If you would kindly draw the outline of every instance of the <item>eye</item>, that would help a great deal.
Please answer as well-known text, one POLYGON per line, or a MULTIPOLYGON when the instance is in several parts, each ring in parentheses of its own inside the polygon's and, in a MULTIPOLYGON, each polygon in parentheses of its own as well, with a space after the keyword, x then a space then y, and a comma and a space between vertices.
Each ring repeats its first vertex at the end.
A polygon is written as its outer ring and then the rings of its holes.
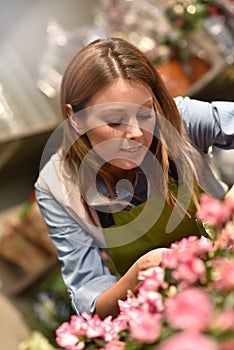
POLYGON ((137 118, 141 119, 139 120, 144 120, 151 119, 152 118, 152 114, 148 113, 149 114, 138 115, 137 118))
POLYGON ((108 125, 112 127, 116 127, 121 125, 122 124, 122 120, 118 120, 116 121, 111 121, 107 122, 108 125))

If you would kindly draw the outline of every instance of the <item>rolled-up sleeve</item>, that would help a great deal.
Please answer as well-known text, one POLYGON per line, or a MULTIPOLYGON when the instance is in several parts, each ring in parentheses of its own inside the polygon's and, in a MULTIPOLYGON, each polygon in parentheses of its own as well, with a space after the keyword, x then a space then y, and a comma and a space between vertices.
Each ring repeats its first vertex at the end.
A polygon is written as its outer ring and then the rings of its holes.
POLYGON ((183 120, 185 128, 189 136, 198 148, 204 152, 207 152, 210 146, 215 146, 224 149, 234 149, 234 102, 219 101, 211 102, 205 102, 191 99, 188 97, 176 97, 175 102, 183 120))
POLYGON ((70 296, 72 305, 79 316, 83 311, 93 314, 95 309, 96 300, 100 294, 111 287, 117 281, 117 277, 110 273, 101 256, 99 248, 95 244, 91 235, 84 230, 82 228, 49 193, 45 191, 36 183, 35 188, 36 198, 43 217, 48 228, 50 237, 57 250, 59 259, 62 263, 62 275, 70 296))

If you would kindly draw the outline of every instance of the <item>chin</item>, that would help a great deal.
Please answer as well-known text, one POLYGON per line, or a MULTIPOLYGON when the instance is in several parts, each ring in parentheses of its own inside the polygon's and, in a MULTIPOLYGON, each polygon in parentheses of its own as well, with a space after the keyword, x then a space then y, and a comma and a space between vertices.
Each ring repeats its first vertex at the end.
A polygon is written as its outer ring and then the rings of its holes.
POLYGON ((123 170, 131 170, 136 168, 139 167, 140 163, 136 163, 132 161, 130 161, 123 159, 125 160, 119 160, 119 159, 115 161, 111 161, 110 164, 113 165, 113 166, 123 170))

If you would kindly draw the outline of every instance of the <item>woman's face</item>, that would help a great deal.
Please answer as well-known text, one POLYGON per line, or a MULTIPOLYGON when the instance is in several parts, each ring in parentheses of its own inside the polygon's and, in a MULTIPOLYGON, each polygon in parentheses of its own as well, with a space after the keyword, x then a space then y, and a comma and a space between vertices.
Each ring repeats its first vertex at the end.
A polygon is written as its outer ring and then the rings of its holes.
POLYGON ((94 151, 106 162, 110 163, 110 172, 121 177, 121 170, 130 170, 140 165, 150 147, 152 142, 155 123, 155 113, 153 107, 153 101, 151 92, 144 85, 139 82, 126 80, 119 78, 110 85, 94 95, 87 105, 89 111, 84 119, 85 132, 94 151))

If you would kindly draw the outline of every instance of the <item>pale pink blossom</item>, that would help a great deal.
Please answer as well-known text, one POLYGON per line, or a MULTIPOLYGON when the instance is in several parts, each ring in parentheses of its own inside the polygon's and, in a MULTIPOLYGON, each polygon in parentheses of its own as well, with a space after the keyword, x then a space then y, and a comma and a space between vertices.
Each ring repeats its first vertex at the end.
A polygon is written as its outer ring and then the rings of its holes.
MULTIPOLYGON (((59 346, 68 349, 74 349, 75 345, 79 342, 77 335, 73 334, 72 331, 68 322, 63 322, 56 330, 56 341, 59 346)), ((79 349, 83 349, 82 347, 79 349)))
POLYGON ((228 248, 229 250, 230 248, 234 249, 234 220, 227 222, 224 228, 218 233, 215 243, 215 249, 221 249, 223 250, 228 248))
POLYGON ((178 256, 175 252, 174 250, 170 249, 170 250, 163 253, 162 256, 162 262, 164 266, 169 268, 171 269, 176 268, 177 264, 178 266, 178 260, 179 262, 178 256))
POLYGON ((186 260, 190 257, 198 257, 200 258, 204 256, 209 252, 213 251, 213 246, 212 241, 204 237, 190 236, 191 237, 181 239, 179 242, 176 242, 171 245, 171 249, 163 253, 162 258, 162 262, 165 267, 172 268, 177 268, 178 264, 186 260))
POLYGON ((113 334, 114 334, 118 335, 120 331, 127 329, 128 323, 128 322, 127 318, 123 315, 120 314, 118 317, 113 319, 112 322, 112 326, 113 334))
POLYGON ((223 223, 224 223, 230 218, 231 212, 230 208, 227 206, 222 202, 214 198, 207 194, 202 194, 200 197, 200 207, 197 212, 195 216, 199 219, 197 220, 203 221, 216 228, 221 227, 223 223))
POLYGON ((157 350, 211 350, 219 350, 218 344, 211 338, 200 333, 185 331, 183 332, 177 333, 173 335, 161 343, 157 348, 157 350))
POLYGON ((197 253, 198 251, 199 256, 204 256, 202 255, 210 252, 213 251, 213 244, 211 240, 203 236, 199 238, 197 242, 198 244, 198 248, 197 253))
POLYGON ((100 337, 103 338, 105 333, 103 326, 103 322, 96 313, 92 318, 87 321, 87 325, 86 336, 90 338, 100 337))
POLYGON ((125 300, 118 300, 118 304, 120 311, 121 315, 127 315, 127 314, 130 309, 137 308, 141 305, 140 304, 137 298, 133 296, 131 297, 127 297, 127 299, 125 300))
POLYGON ((144 270, 140 271, 138 275, 138 279, 141 281, 145 281, 145 289, 156 289, 160 287, 165 288, 168 286, 164 279, 165 279, 165 272, 162 267, 158 266, 144 270))
POLYGON ((128 317, 129 315, 128 322, 129 322, 130 336, 131 338, 135 339, 141 343, 152 343, 159 337, 161 329, 161 319, 159 315, 155 314, 148 313, 147 311, 140 309, 135 309, 134 311, 130 311, 128 317))
POLYGON ((137 297, 140 304, 143 309, 152 313, 154 313, 161 312, 163 309, 163 302, 161 293, 158 292, 154 290, 148 289, 148 287, 147 283, 145 283, 139 288, 137 297))
POLYGON ((220 346, 219 350, 234 350, 234 339, 228 339, 230 340, 223 341, 220 345, 220 346))
POLYGON ((214 287, 219 290, 228 291, 232 291, 234 288, 234 259, 227 259, 219 257, 212 259, 211 265, 214 269, 212 275, 214 283, 214 287))
POLYGON ((225 331, 234 331, 234 310, 232 309, 225 309, 227 310, 222 310, 219 312, 214 313, 210 326, 210 328, 216 330, 214 329, 225 331))
MULTIPOLYGON (((72 334, 79 335, 84 335, 86 332, 87 328, 87 324, 85 320, 81 317, 77 315, 72 315, 70 321, 70 330, 72 334)), ((87 317, 90 317, 90 315, 83 314, 87 317)))
POLYGON ((117 318, 113 319, 110 316, 104 319, 102 323, 103 331, 104 329, 104 339, 106 342, 110 342, 117 341, 119 338, 119 332, 125 329, 127 329, 127 317, 124 315, 119 315, 117 318))
POLYGON ((204 330, 208 327, 211 317, 213 308, 211 301, 208 295, 202 289, 197 287, 198 288, 188 288, 181 291, 175 296, 171 298, 166 299, 165 304, 165 313, 169 323, 173 327, 177 329, 195 330, 196 331, 204 330))
POLYGON ((177 281, 183 281, 184 286, 191 284, 199 280, 201 281, 205 281, 206 277, 206 268, 204 263, 201 259, 193 257, 188 256, 188 258, 185 258, 183 262, 180 262, 175 270, 174 270, 172 274, 173 278, 177 281))

